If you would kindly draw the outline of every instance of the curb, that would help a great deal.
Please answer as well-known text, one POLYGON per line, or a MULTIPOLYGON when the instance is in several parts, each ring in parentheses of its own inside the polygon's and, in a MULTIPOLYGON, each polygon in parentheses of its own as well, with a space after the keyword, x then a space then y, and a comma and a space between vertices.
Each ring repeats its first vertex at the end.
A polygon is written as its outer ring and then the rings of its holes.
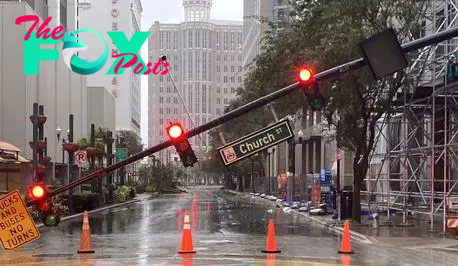
MULTIPOLYGON (((325 221, 316 218, 307 214, 299 212, 295 210, 292 209, 290 210, 296 214, 300 215, 308 220, 318 224, 320 226, 330 231, 340 235, 343 235, 343 228, 339 227, 339 226, 334 224, 330 224, 325 221)), ((361 242, 369 244, 373 244, 373 241, 371 240, 366 236, 360 233, 350 230, 351 234, 351 239, 361 242)), ((242 192, 240 192, 231 190, 227 190, 229 193, 237 195, 245 196, 251 196, 247 194, 242 192)), ((270 201, 260 198, 259 199, 261 200, 265 203, 270 203, 268 204, 276 208, 276 205, 270 201)))
MULTIPOLYGON (((104 210, 105 210, 118 207, 129 204, 139 202, 141 201, 150 199, 157 196, 158 195, 153 195, 146 197, 143 199, 135 199, 128 201, 112 205, 89 211, 88 214, 100 212, 104 210)), ((83 215, 84 213, 85 212, 81 213, 80 213, 68 216, 61 218, 60 222, 77 218, 83 215)), ((35 226, 38 228, 45 226, 43 224, 43 223, 40 223, 35 226)))

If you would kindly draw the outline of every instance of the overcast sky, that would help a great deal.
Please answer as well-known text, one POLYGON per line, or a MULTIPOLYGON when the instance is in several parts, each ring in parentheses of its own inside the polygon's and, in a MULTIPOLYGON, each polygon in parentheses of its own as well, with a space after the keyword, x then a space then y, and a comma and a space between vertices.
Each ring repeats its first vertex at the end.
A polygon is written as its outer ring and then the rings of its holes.
MULTIPOLYGON (((184 21, 184 11, 182 5, 182 0, 143 0, 143 7, 142 30, 148 30, 154 21, 158 21, 162 23, 178 23, 184 21)), ((241 21, 243 16, 243 0, 213 0, 213 5, 211 11, 211 18, 221 20, 234 20, 241 21)), ((147 143, 148 139, 148 96, 147 89, 148 91, 147 80, 148 76, 142 76, 142 92, 141 121, 142 119, 141 128, 141 135, 144 143, 152 146, 152 143, 147 143)), ((147 41, 142 48, 142 56, 145 60, 147 57, 147 41)))

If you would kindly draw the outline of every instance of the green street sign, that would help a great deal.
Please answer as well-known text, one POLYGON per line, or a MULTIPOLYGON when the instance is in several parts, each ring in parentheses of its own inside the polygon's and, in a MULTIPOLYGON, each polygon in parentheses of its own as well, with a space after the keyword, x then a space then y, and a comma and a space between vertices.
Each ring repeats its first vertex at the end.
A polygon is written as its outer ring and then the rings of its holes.
POLYGON ((259 152, 284 141, 294 136, 287 119, 281 121, 262 129, 248 135, 217 149, 223 161, 226 166, 236 162, 259 152))
POLYGON ((116 161, 121 161, 127 159, 128 151, 128 149, 126 148, 116 148, 116 161))

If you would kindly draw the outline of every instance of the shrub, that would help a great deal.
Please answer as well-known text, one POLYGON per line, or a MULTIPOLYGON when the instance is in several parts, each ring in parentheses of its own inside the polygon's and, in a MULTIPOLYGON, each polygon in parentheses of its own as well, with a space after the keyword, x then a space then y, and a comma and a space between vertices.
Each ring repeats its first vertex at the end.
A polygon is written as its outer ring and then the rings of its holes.
POLYGON ((152 193, 156 192, 156 189, 154 185, 151 185, 147 187, 146 191, 152 193))
POLYGON ((115 202, 118 203, 124 202, 128 200, 129 198, 130 188, 126 186, 120 186, 115 190, 114 197, 115 202))

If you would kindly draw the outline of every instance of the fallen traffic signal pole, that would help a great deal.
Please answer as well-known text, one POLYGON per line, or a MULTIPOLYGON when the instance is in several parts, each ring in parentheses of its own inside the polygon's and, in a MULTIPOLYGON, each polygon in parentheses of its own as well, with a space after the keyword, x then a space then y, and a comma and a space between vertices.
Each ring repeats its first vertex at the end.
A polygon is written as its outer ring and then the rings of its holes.
MULTIPOLYGON (((229 112, 205 124, 186 132, 186 137, 189 138, 193 137, 227 122, 242 115, 268 104, 285 96, 299 88, 303 84, 295 83, 255 100, 229 112)), ((157 152, 167 148, 173 145, 172 141, 167 141, 152 147, 134 155, 125 160, 121 161, 83 177, 69 184, 56 189, 48 194, 48 197, 52 197, 98 177, 102 177, 109 173, 157 152)), ((458 36, 458 27, 455 27, 402 45, 402 51, 406 53, 431 45, 439 43, 458 36)), ((347 72, 361 68, 367 64, 363 57, 355 60, 327 70, 319 73, 314 76, 314 82, 321 81, 334 77, 347 72)), ((34 200, 27 202, 27 207, 36 203, 34 200)))

